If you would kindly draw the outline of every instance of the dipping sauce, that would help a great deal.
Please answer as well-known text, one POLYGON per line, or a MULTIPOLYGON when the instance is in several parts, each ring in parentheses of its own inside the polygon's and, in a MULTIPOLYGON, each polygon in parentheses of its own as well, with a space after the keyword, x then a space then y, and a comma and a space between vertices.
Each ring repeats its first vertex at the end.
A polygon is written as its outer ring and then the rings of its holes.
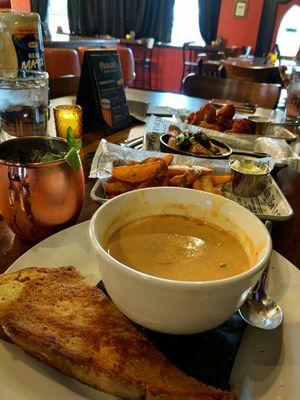
POLYGON ((231 168, 235 170, 244 174, 259 175, 264 175, 269 173, 270 169, 268 165, 257 161, 247 160, 234 160, 234 161, 230 163, 231 168))
POLYGON ((114 258, 127 266, 147 274, 167 279, 183 281, 207 281, 221 279, 240 274, 250 268, 250 260, 243 246, 232 234, 198 219, 174 215, 162 215, 143 218, 127 224, 120 228, 106 241, 105 250, 114 258))

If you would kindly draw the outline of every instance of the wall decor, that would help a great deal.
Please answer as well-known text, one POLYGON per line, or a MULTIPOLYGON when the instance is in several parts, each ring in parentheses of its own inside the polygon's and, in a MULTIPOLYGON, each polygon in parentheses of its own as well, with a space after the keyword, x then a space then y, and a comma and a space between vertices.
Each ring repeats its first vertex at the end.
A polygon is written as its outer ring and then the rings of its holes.
POLYGON ((234 17, 243 19, 246 18, 247 14, 248 4, 248 0, 238 0, 235 2, 234 11, 234 17))

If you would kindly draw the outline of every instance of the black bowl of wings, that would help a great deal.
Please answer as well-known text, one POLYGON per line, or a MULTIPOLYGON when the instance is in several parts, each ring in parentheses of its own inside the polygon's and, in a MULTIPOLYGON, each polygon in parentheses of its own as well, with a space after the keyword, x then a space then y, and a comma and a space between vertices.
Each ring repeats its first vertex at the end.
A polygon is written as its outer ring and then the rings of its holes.
POLYGON ((160 137, 160 148, 162 152, 186 155, 196 157, 214 159, 227 159, 232 153, 232 149, 226 144, 214 139, 211 139, 200 130, 196 132, 184 131, 175 126, 170 126, 168 133, 164 134, 160 137))

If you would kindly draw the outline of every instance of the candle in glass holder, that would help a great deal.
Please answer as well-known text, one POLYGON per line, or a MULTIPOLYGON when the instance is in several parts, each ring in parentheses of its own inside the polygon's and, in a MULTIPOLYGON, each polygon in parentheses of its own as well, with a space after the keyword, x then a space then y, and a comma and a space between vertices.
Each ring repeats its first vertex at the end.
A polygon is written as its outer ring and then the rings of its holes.
POLYGON ((54 107, 54 116, 57 135, 59 137, 66 138, 68 128, 71 127, 73 131, 75 138, 82 138, 82 108, 78 105, 60 105, 54 107))

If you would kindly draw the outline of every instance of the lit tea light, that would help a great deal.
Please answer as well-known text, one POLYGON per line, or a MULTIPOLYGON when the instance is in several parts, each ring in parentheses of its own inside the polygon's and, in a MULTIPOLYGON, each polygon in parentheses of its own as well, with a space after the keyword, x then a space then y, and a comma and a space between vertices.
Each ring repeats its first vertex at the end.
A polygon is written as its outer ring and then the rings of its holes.
POLYGON ((54 108, 54 116, 57 135, 59 137, 66 138, 68 128, 71 127, 74 133, 75 138, 82 138, 82 108, 78 105, 60 105, 55 107, 54 108))

